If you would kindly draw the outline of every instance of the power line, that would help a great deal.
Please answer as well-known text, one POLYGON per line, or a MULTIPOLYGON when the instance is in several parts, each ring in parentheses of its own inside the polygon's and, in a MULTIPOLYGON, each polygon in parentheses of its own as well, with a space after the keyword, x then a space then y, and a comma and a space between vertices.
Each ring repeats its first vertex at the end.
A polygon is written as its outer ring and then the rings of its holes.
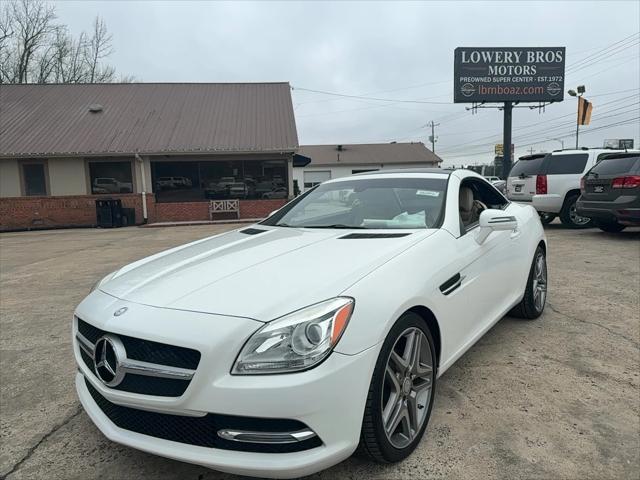
MULTIPOLYGON (((551 135, 558 136, 558 129, 573 127, 573 122, 561 123, 545 129, 517 136, 514 140, 520 142, 532 138, 551 135)), ((471 145, 467 145, 466 149, 493 146, 497 140, 494 140, 490 142, 471 145)), ((630 110, 629 111, 621 112, 615 115, 602 117, 594 118, 593 122, 598 122, 606 118, 610 118, 613 116, 617 117, 622 114, 629 113, 638 109, 630 110)), ((465 152, 465 153, 454 151, 449 150, 449 153, 455 155, 468 155, 469 153, 465 152)), ((529 144, 519 144, 520 147, 541 142, 538 140, 529 144)), ((599 129, 601 127, 594 127, 584 131, 591 131, 599 129)), ((572 128, 568 136, 574 135, 576 131, 572 128)), ((440 153, 447 154, 447 151, 440 153)), ((602 112, 606 114, 610 112, 602 112)))
MULTIPOLYGON (((632 118, 625 119, 605 125, 592 128, 580 133, 587 134, 610 128, 627 125, 635 123, 639 123, 640 116, 632 118)), ((444 159, 465 157, 490 153, 493 150, 485 149, 482 150, 470 151, 450 155, 441 153, 441 155, 446 158, 444 159)), ((573 128, 570 130, 566 130, 561 134, 555 135, 556 139, 567 138, 575 135, 575 131, 573 128)), ((517 148, 521 148, 542 143, 538 140, 530 143, 519 144, 517 148)))
MULTIPOLYGON (((406 90, 420 88, 427 86, 442 84, 451 82, 449 80, 442 80, 444 81, 433 82, 429 82, 412 86, 402 87, 392 89, 382 90, 360 94, 356 96, 361 96, 376 95, 382 93, 387 93, 406 90)), ((311 103, 322 103, 326 102, 333 101, 332 99, 320 99, 318 100, 312 100, 304 102, 299 103, 298 106, 299 106, 311 103)))
MULTIPOLYGON (((474 142, 485 140, 492 140, 491 143, 495 143, 496 139, 500 134, 496 133, 497 134, 477 138, 471 140, 467 142, 459 143, 453 147, 449 147, 449 149, 445 149, 445 151, 456 150, 461 148, 474 142)), ((607 105, 613 104, 625 100, 636 97, 640 94, 623 97, 604 103, 599 106, 601 108, 607 105)), ((540 122, 537 122, 514 128, 514 131, 522 130, 527 128, 536 127, 540 126, 540 122)), ((574 112, 560 116, 552 118, 547 120, 546 123, 572 116, 575 116, 575 112, 574 112)))
POLYGON ((324 91, 291 86, 291 89, 316 93, 340 97, 347 98, 388 102, 397 103, 406 103, 427 104, 450 105, 454 102, 436 102, 416 100, 411 100, 389 99, 366 96, 342 94, 340 93, 324 91))
POLYGON ((633 37, 640 35, 640 32, 635 32, 635 33, 624 38, 618 41, 613 43, 593 54, 588 55, 584 58, 578 61, 572 63, 567 66, 565 73, 573 69, 577 68, 581 66, 585 63, 592 61, 596 58, 605 56, 610 54, 611 49, 615 50, 615 49, 619 48, 620 44, 625 44, 625 42, 633 41, 637 40, 633 37))

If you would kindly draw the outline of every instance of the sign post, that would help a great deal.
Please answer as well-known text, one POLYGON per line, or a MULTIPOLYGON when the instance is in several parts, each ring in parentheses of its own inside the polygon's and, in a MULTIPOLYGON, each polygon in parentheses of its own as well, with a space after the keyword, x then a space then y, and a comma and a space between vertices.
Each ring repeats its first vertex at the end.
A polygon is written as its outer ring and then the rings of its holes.
MULTIPOLYGON (((504 103, 503 136, 503 145, 511 146, 512 142, 512 109, 513 107, 512 102, 508 101, 504 103)), ((503 148, 503 154, 502 177, 506 180, 511 169, 512 161, 512 152, 511 148, 503 148)))

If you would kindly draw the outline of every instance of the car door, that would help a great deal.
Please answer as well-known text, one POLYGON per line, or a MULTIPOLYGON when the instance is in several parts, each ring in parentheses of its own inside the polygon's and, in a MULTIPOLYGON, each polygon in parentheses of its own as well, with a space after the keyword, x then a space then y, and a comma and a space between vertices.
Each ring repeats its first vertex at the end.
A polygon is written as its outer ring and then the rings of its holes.
POLYGON ((560 152, 549 155, 545 162, 543 173, 547 175, 547 194, 559 197, 560 206, 565 199, 567 192, 576 191, 580 188, 580 180, 584 173, 595 161, 592 155, 588 152, 577 152, 565 153, 560 152))
MULTIPOLYGON (((486 240, 480 244, 475 240, 479 227, 477 220, 465 225, 461 220, 460 235, 455 239, 456 247, 456 256, 452 259, 451 270, 452 276, 440 286, 441 293, 447 297, 445 304, 448 318, 456 324, 452 334, 456 337, 453 342, 458 348, 453 357, 457 358, 465 351, 502 316, 513 302, 517 294, 513 283, 522 276, 518 259, 519 244, 522 239, 520 230, 492 232, 486 240)), ((499 208, 505 210, 505 214, 517 215, 518 206, 509 203, 498 191, 483 180, 474 178, 463 180, 460 188, 471 186, 475 188, 474 199, 482 201, 488 208, 499 208)))

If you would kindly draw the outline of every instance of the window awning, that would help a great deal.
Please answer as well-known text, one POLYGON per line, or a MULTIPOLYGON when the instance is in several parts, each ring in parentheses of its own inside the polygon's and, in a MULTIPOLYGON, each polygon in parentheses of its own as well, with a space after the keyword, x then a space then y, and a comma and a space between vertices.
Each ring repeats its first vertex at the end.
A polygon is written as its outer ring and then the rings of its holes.
POLYGON ((312 159, 303 155, 298 154, 294 154, 293 159, 293 167, 304 167, 308 165, 311 161, 312 159))

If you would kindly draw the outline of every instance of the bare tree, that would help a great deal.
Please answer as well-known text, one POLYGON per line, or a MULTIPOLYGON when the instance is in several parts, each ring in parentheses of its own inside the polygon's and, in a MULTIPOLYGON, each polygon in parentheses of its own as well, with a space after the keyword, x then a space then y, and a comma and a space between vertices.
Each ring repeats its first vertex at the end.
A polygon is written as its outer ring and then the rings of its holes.
POLYGON ((10 58, 14 63, 7 66, 12 70, 11 75, 16 83, 27 83, 29 79, 29 70, 32 65, 31 63, 40 50, 46 47, 49 38, 55 29, 53 22, 56 17, 53 7, 40 0, 31 1, 27 0, 13 0, 8 4, 9 14, 13 24, 15 33, 11 37, 15 49, 10 58))
POLYGON ((92 37, 89 39, 87 47, 85 51, 85 60, 88 66, 89 83, 100 82, 107 82, 112 80, 115 75, 115 70, 111 67, 101 65, 101 60, 113 53, 112 43, 112 35, 108 33, 104 20, 97 16, 94 21, 92 37))
POLYGON ((115 81, 116 72, 114 68, 103 61, 113 53, 112 42, 112 35, 108 33, 106 23, 99 17, 95 18, 91 35, 82 32, 76 39, 68 31, 66 26, 54 23, 56 17, 54 7, 41 0, 10 0, 0 4, 0 83, 26 83, 30 82, 45 83, 87 83, 115 81))

